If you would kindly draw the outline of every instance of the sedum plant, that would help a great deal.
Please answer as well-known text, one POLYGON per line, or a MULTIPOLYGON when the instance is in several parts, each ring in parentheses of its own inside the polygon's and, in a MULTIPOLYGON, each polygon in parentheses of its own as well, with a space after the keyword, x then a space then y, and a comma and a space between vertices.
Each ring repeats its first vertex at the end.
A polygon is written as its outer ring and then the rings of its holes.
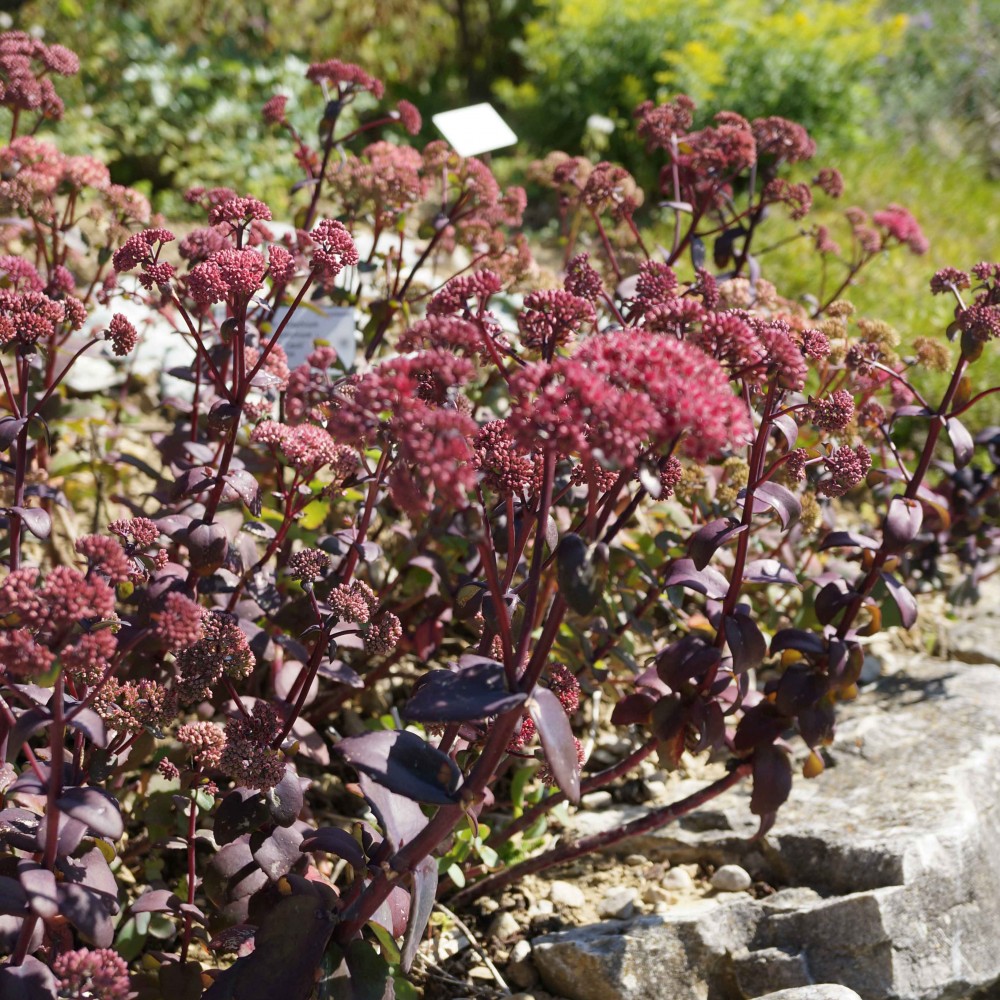
MULTIPOLYGON (((793 122, 726 115, 696 131, 691 101, 639 108, 639 133, 663 159, 659 193, 674 227, 672 247, 653 247, 636 218, 642 192, 623 168, 554 154, 537 171, 556 192, 571 249, 558 277, 539 270, 520 231, 525 192, 501 188, 486 165, 434 142, 419 151, 393 141, 421 124, 406 102, 357 124, 342 113, 360 94, 380 102, 383 85, 356 65, 330 59, 307 70, 326 102, 314 139, 282 96, 267 101, 263 119, 289 142, 303 173, 294 223, 279 230, 266 204, 225 187, 187 191, 206 224, 178 238, 136 193, 113 186, 97 162, 65 156, 31 135, 39 120, 60 113, 49 75, 75 69, 69 52, 12 32, 0 36, 0 72, 12 136, 3 151, 0 319, 7 574, 0 583, 0 789, 0 993, 30 997, 412 997, 408 976, 439 896, 456 905, 538 870, 671 821, 745 780, 764 837, 789 793, 795 768, 817 777, 840 703, 857 693, 864 637, 917 615, 903 572, 909 546, 929 524, 946 540, 951 501, 932 478, 940 438, 950 439, 954 467, 972 469, 975 443, 959 418, 994 387, 975 387, 975 364, 1000 330, 1000 265, 938 272, 930 290, 954 298, 953 341, 927 341, 918 360, 897 357, 893 330, 854 313, 841 294, 880 248, 925 248, 917 221, 898 205, 868 219, 847 215, 857 247, 835 296, 808 309, 784 299, 761 275, 753 239, 775 206, 806 214, 813 186, 788 184, 784 167, 813 154, 810 136, 793 122), (74 511, 50 470, 73 438, 68 373, 102 342, 122 362, 166 327, 193 359, 170 373, 187 387, 162 399, 147 454, 117 480, 116 518, 80 531, 93 509, 74 511), (528 833, 556 804, 620 780, 647 757, 677 768, 685 754, 711 757, 719 775, 694 794, 608 833, 533 853, 528 833), (587 769, 580 698, 599 690, 614 703, 609 722, 629 732, 631 751, 602 771, 587 769), (298 322, 352 309, 362 351, 316 342, 298 364, 285 351, 298 322), (95 331, 87 317, 124 290, 158 321, 144 333, 121 311, 95 331), (951 383, 937 402, 921 394, 920 367, 950 366, 951 383), (846 505, 854 495, 873 496, 883 513, 868 526, 846 505), (909 446, 892 434, 902 416, 924 427, 909 446)), ((130 436, 127 382, 115 433, 130 436)), ((830 196, 838 178, 827 169, 813 185, 830 196)))

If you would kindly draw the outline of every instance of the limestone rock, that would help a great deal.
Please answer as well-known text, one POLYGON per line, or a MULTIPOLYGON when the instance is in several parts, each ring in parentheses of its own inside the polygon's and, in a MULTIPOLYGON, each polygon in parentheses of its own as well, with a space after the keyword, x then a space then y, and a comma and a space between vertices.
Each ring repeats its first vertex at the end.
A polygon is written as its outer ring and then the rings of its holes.
POLYGON ((634 888, 626 886, 618 886, 607 891, 598 903, 597 907, 598 915, 602 917, 620 919, 627 919, 633 915, 635 908, 635 902, 638 896, 638 891, 634 888))
POLYGON ((720 867, 711 878, 712 889, 723 892, 741 892, 751 887, 752 880, 747 871, 738 865, 728 864, 720 867))
POLYGON ((523 940, 516 943, 505 967, 505 978, 515 986, 524 989, 532 988, 538 980, 538 973, 532 961, 532 948, 530 942, 523 940))
POLYGON ((842 710, 830 768, 813 781, 799 779, 765 842, 749 843, 756 824, 749 811, 749 785, 739 786, 714 802, 707 820, 683 823, 628 841, 624 850, 669 857, 672 863, 740 864, 752 877, 787 888, 761 900, 725 895, 629 921, 611 921, 537 939, 533 958, 547 988, 571 1000, 639 1000, 669 996, 676 1000, 744 1000, 777 988, 806 987, 815 982, 839 984, 868 1000, 964 1000, 1000 978, 1000 854, 994 847, 1000 838, 1000 672, 994 667, 914 658, 905 671, 884 677, 842 710))
POLYGON ((577 886, 565 881, 557 880, 551 883, 549 890, 549 899, 555 905, 573 909, 583 907, 586 901, 583 891, 577 886))
POLYGON ((838 985, 821 984, 780 990, 757 998, 755 1000, 863 1000, 854 991, 838 985))

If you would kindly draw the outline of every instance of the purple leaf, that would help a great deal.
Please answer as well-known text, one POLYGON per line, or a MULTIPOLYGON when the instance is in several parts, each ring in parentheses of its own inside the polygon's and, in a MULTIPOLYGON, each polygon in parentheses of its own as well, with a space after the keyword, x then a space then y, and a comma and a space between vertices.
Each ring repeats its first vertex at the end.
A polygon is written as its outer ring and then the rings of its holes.
POLYGON ((924 406, 914 404, 901 406, 894 411, 890 420, 890 425, 898 419, 905 417, 928 417, 933 416, 933 412, 924 406))
POLYGON ((910 629, 917 620, 918 612, 916 600, 910 591, 893 575, 882 571, 881 577, 888 589, 889 594, 898 609, 900 620, 904 628, 910 629))
POLYGON ((20 713, 8 739, 7 757, 8 761, 14 762, 20 753, 22 745, 33 735, 46 727, 52 720, 51 712, 45 707, 35 707, 24 711, 20 713))
POLYGON ((85 940, 99 948, 110 947, 114 937, 114 929, 107 897, 88 889, 82 885, 61 883, 57 887, 57 892, 60 914, 75 926, 85 940))
POLYGON ((302 841, 302 830, 300 825, 286 828, 279 826, 269 835, 256 834, 251 837, 252 856, 262 871, 274 882, 292 869, 302 856, 300 845, 302 841))
POLYGON ((6 844, 13 849, 34 852, 38 849, 37 835, 40 819, 38 814, 26 809, 9 806, 0 812, 0 841, 6 844))
POLYGON ((674 691, 678 690, 689 681, 703 679, 721 660, 721 651, 708 643, 701 636, 690 634, 671 644, 659 653, 656 658, 656 668, 658 676, 674 691))
POLYGON ((318 671, 320 675, 337 683, 346 685, 355 689, 363 689, 364 681, 355 671, 340 660, 329 661, 324 659, 321 663, 318 671))
POLYGON ((301 781, 293 765, 290 763, 286 765, 284 776, 274 787, 266 792, 264 797, 271 815, 275 823, 282 827, 290 827, 298 817, 304 804, 304 795, 301 781))
POLYGON ((27 418, 24 417, 18 418, 8 415, 0 418, 0 451, 8 449, 17 438, 21 430, 27 424, 27 418))
POLYGON ((169 890, 160 889, 147 891, 136 900, 128 909, 132 914, 148 912, 152 913, 161 912, 178 912, 182 901, 179 897, 169 890))
POLYGON ((638 725, 645 724, 655 703, 652 697, 644 693, 637 692, 620 699, 614 707, 611 718, 612 725, 619 726, 638 725))
POLYGON ((744 571, 743 578, 745 583, 754 583, 777 584, 797 586, 798 580, 793 571, 774 558, 764 558, 748 561, 744 571))
POLYGON ((529 712, 536 726, 547 761, 558 786, 574 804, 580 801, 580 764, 576 743, 568 717, 556 694, 547 688, 535 687, 528 704, 529 712))
POLYGON ((248 836, 244 834, 241 838, 223 846, 214 856, 209 863, 204 882, 205 893, 216 906, 222 907, 226 904, 252 895, 267 885, 268 879, 253 859, 248 836))
POLYGON ((955 464, 958 468, 962 468, 969 464, 975 451, 975 444, 970 433, 961 421, 953 417, 947 419, 945 427, 951 442, 955 459, 955 464))
POLYGON ((799 428, 794 419, 788 414, 783 414, 774 418, 772 422, 775 429, 779 430, 783 436, 787 444, 789 450, 794 448, 797 440, 799 428))
MULTIPOLYGON (((786 528, 801 515, 801 504, 798 498, 787 488, 779 484, 771 482, 759 483, 754 492, 755 501, 761 500, 777 513, 782 528, 786 528)), ((741 495, 745 495, 745 491, 741 491, 741 495)))
POLYGON ((772 655, 786 649, 793 649, 803 653, 808 656, 820 656, 827 652, 826 640, 820 634, 801 629, 790 628, 779 630, 773 637, 770 644, 770 651, 772 655))
POLYGON ((279 899, 266 914, 255 936, 254 952, 242 957, 221 975, 204 995, 205 1000, 221 1000, 235 997, 241 1000, 273 1000, 276 996, 289 1000, 305 1000, 314 992, 316 971, 321 965, 330 938, 336 925, 336 917, 324 898, 305 892, 295 892, 279 899))
POLYGON ((748 615, 738 612, 724 618, 724 627, 728 646, 732 655, 734 673, 741 673, 749 669, 754 669, 760 665, 767 652, 766 640, 757 625, 748 615))
POLYGON ((230 472, 225 478, 226 483, 240 497, 253 517, 260 517, 262 507, 260 487, 253 475, 244 468, 230 472))
POLYGON ((18 877, 21 885, 24 889, 32 912, 43 919, 50 919, 58 913, 57 887, 55 876, 52 871, 33 861, 22 859, 18 864, 18 877))
POLYGON ((438 881, 438 871, 436 861, 433 857, 426 857, 415 867, 412 877, 413 888, 411 903, 411 913, 401 954, 401 966, 404 972, 409 972, 430 917, 435 900, 438 881))
POLYGON ((891 502, 883 524, 884 545, 888 551, 894 553, 902 551, 919 533, 922 523, 922 507, 919 501, 896 496, 891 502))
POLYGON ((819 551, 837 547, 852 547, 876 550, 881 546, 877 539, 851 531, 835 531, 828 533, 819 547, 819 551))
POLYGON ((773 816, 788 797, 792 783, 792 772, 788 754, 777 746, 760 746, 754 755, 752 768, 753 784, 750 807, 752 813, 761 817, 762 828, 769 828, 773 821, 773 816))
POLYGON ((556 550, 558 590, 572 610, 583 616, 592 612, 599 602, 607 576, 609 553, 607 545, 602 543, 588 545, 579 535, 569 532, 561 538, 556 550))
POLYGON ((308 722, 300 716, 293 723, 290 734, 298 743, 298 754, 322 766, 329 766, 330 762, 329 748, 320 733, 308 722))
POLYGON ((395 851, 416 837, 429 822, 417 801, 392 791, 362 772, 359 777, 359 784, 364 795, 384 832, 388 847, 395 851))
POLYGON ((225 795, 218 807, 214 820, 213 831, 217 843, 224 845, 231 843, 241 836, 257 829, 270 819, 270 811, 262 793, 241 786, 225 795))
POLYGON ((124 831, 124 825, 117 799, 108 793, 93 787, 72 787, 64 790, 62 796, 57 800, 57 804, 65 813, 86 824, 94 834, 118 841, 124 831))
POLYGON ((729 584, 724 575, 710 568, 698 569, 690 557, 674 560, 662 584, 664 589, 674 586, 682 586, 703 594, 711 599, 723 599, 728 592, 729 584))
POLYGON ((341 740, 335 748, 348 763, 391 791, 415 800, 440 805, 448 805, 457 802, 461 773, 455 761, 412 733, 395 731, 381 731, 341 740))
POLYGON ((853 601, 858 593, 849 589, 845 581, 836 579, 826 584, 815 597, 814 606, 817 618, 822 625, 830 624, 839 612, 853 601))
POLYGON ((415 721, 435 723, 467 722, 501 714, 523 703, 527 697, 524 692, 509 692, 503 664, 491 659, 477 658, 455 671, 435 670, 425 675, 418 683, 413 694, 403 709, 403 718, 415 721))
POLYGON ((47 539, 51 532, 51 519, 48 513, 43 508, 33 507, 15 506, 8 509, 11 513, 16 514, 20 517, 26 529, 33 535, 42 540, 47 539))
POLYGON ((318 851, 333 854, 347 861, 350 866, 357 872, 365 870, 365 858, 360 845, 347 831, 332 827, 323 827, 305 834, 299 848, 304 852, 313 852, 318 851))
POLYGON ((18 967, 7 964, 0 966, 0 995, 7 1000, 50 1000, 57 996, 57 985, 54 975, 48 967, 31 955, 27 955, 18 967))
POLYGON ((688 552, 695 567, 700 571, 707 566, 717 549, 742 532, 747 530, 748 526, 742 524, 732 517, 727 517, 714 520, 704 525, 691 537, 688 547, 688 552))
POLYGON ((108 739, 104 723, 100 716, 93 710, 87 707, 74 707, 66 718, 66 725, 70 728, 80 731, 97 747, 105 749, 108 745, 108 739))
MULTIPOLYGON (((86 823, 65 813, 59 813, 57 829, 57 842, 56 853, 58 857, 64 857, 74 853, 88 831, 88 827, 86 823)), ((38 849, 44 851, 46 848, 48 836, 48 827, 46 823, 40 823, 37 832, 37 841, 38 849)))
POLYGON ((21 883, 17 880, 8 876, 0 876, 0 914, 4 914, 20 916, 28 913, 28 901, 26 892, 21 883))

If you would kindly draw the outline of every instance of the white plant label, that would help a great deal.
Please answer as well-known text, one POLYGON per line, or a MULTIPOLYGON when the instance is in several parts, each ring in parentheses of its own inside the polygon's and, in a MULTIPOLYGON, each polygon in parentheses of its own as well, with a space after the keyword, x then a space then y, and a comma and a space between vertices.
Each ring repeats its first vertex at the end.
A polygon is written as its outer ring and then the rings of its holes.
POLYGON ((461 157, 475 156, 512 145, 517 142, 517 136, 490 103, 482 103, 432 115, 432 122, 461 157))
MULTIPOLYGON (((308 355, 314 351, 316 341, 323 341, 334 349, 346 368, 353 365, 356 353, 356 322, 354 307, 323 306, 302 302, 280 335, 279 342, 287 354, 289 368, 293 369, 306 361, 308 355)), ((287 313, 287 307, 277 310, 272 322, 275 330, 287 313)))

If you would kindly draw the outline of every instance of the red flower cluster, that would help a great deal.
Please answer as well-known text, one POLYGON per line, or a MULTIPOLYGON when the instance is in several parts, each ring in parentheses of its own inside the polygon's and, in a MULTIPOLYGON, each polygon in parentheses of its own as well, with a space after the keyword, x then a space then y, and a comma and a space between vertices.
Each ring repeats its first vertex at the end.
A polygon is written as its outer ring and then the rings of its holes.
POLYGON ((219 770, 235 780, 240 785, 265 791, 273 787, 285 776, 285 755, 270 746, 281 730, 280 720, 274 708, 266 701, 256 700, 250 718, 239 716, 227 722, 225 730, 225 744, 218 761, 219 770))
POLYGON ((538 438, 555 448, 558 454, 596 460, 606 468, 634 468, 643 452, 666 453, 682 438, 685 452, 700 460, 720 454, 730 445, 742 443, 752 428, 744 405, 731 392, 725 375, 717 362, 693 346, 642 330, 628 330, 589 338, 572 357, 528 365, 511 378, 512 413, 509 422, 514 439, 527 449, 538 447, 538 438))
POLYGON ((382 82, 369 74, 356 64, 343 62, 337 58, 322 62, 310 64, 306 73, 306 78, 315 83, 325 82, 334 86, 341 100, 358 91, 367 91, 380 100, 384 94, 384 86, 382 82))

